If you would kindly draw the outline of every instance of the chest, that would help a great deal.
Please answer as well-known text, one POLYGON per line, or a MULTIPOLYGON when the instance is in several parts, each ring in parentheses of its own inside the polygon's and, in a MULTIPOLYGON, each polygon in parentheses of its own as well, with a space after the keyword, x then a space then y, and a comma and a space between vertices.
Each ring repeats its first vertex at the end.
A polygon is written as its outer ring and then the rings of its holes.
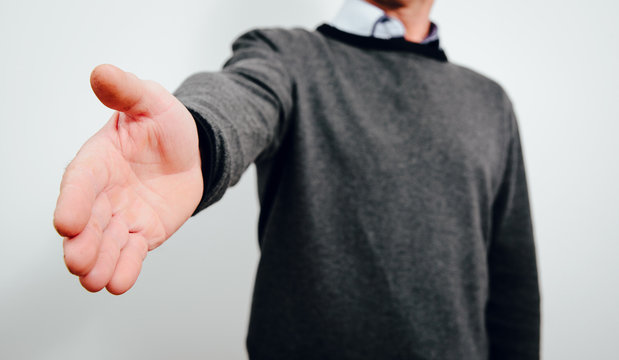
POLYGON ((443 86, 417 78, 406 81, 381 82, 374 88, 367 88, 367 81, 358 86, 353 79, 343 82, 342 88, 336 89, 325 98, 325 93, 321 94, 322 103, 313 105, 310 111, 312 115, 301 126, 301 131, 311 136, 312 140, 317 142, 316 151, 322 152, 318 157, 337 164, 339 168, 346 169, 346 176, 359 177, 365 174, 408 181, 424 176, 436 179, 459 178, 465 175, 482 182, 484 187, 491 189, 497 187, 504 168, 505 149, 507 145, 506 124, 502 111, 493 99, 459 85, 443 86))

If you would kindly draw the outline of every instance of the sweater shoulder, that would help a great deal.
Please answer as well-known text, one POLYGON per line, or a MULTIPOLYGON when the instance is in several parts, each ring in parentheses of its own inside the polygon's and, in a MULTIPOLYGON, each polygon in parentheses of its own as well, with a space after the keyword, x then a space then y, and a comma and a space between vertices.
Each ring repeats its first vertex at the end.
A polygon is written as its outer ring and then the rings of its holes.
POLYGON ((497 103, 505 106, 507 110, 511 110, 511 106, 512 106, 510 98, 504 87, 496 80, 491 77, 469 67, 462 65, 450 62, 451 69, 464 83, 469 89, 474 91, 487 98, 496 100, 497 103))
POLYGON ((320 40, 320 36, 317 32, 302 28, 282 28, 277 27, 273 28, 258 28, 252 29, 239 36, 235 41, 233 45, 233 51, 240 46, 249 45, 266 47, 280 54, 302 54, 311 52, 312 44, 316 45, 320 40))

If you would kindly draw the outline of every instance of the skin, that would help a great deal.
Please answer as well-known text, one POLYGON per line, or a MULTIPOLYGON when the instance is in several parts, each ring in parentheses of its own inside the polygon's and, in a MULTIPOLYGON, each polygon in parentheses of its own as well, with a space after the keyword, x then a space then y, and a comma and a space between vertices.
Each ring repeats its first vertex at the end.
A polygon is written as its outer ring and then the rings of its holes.
MULTIPOLYGON (((80 282, 87 290, 95 292, 105 288, 112 294, 122 294, 131 288, 137 279, 147 252, 156 248, 169 238, 191 215, 202 197, 203 185, 196 124, 190 113, 176 98, 157 83, 140 79, 111 65, 100 65, 93 70, 90 81, 95 94, 102 103, 115 111, 110 120, 83 145, 64 173, 54 216, 54 225, 58 233, 63 236, 64 260, 69 271, 79 277, 80 282)), ((434 0, 365 0, 384 10, 387 15, 399 18, 406 28, 406 40, 420 43, 426 36, 430 27, 429 14, 434 0)))
POLYGON ((116 111, 104 127, 85 143, 66 170, 62 180, 54 218, 54 225, 59 234, 63 236, 64 258, 69 271, 79 277, 82 285, 89 291, 98 291, 106 287, 110 293, 121 294, 128 290, 136 281, 146 254, 169 238, 191 215, 200 200, 203 188, 197 129, 192 116, 178 100, 157 83, 142 80, 111 65, 101 65, 94 69, 91 76, 91 84, 95 94, 103 104, 116 111))
POLYGON ((387 16, 393 17, 399 19, 403 24, 406 30, 405 39, 409 41, 419 43, 423 41, 428 34, 430 27, 430 22, 429 17, 434 1, 435 0, 367 0, 365 1, 376 6, 383 10, 387 16))

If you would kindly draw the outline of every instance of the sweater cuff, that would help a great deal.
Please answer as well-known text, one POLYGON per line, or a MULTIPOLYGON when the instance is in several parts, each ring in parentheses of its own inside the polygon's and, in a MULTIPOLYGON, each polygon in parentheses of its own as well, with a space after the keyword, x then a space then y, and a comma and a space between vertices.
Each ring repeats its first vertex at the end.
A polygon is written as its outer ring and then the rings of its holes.
POLYGON ((188 107, 187 108, 188 110, 193 117, 196 123, 197 130, 199 141, 199 147, 201 162, 201 168, 203 179, 203 192, 200 202, 192 215, 192 217, 211 204, 208 200, 209 200, 214 181, 216 177, 216 160, 215 156, 216 152, 216 147, 213 129, 209 126, 207 122, 199 113, 188 107))

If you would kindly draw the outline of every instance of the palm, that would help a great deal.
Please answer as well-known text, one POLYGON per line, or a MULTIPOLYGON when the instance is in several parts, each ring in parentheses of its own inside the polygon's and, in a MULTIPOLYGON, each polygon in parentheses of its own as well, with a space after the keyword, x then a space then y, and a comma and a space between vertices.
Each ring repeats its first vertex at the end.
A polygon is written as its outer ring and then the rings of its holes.
POLYGON ((129 289, 136 280, 147 252, 157 247, 181 226, 195 208, 202 192, 202 179, 196 127, 191 115, 174 97, 157 84, 139 80, 108 66, 93 71, 93 89, 104 104, 118 110, 106 125, 84 145, 65 173, 55 215, 55 226, 64 237, 65 260, 70 271, 79 276, 84 288, 96 292, 106 286, 111 293, 120 294, 129 289))

